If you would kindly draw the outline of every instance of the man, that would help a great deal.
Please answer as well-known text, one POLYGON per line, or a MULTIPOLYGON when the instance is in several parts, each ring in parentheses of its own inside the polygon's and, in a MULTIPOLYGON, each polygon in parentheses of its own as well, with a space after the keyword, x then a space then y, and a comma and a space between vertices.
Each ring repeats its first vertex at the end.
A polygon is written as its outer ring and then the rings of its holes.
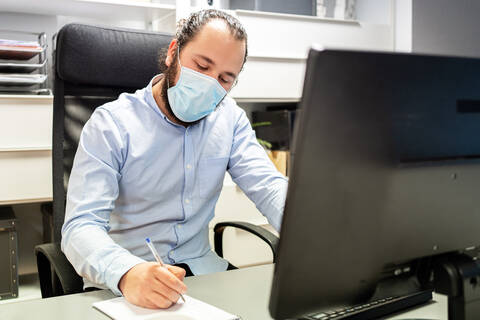
POLYGON ((178 300, 180 293, 187 292, 183 279, 186 274, 202 274, 227 270, 230 265, 211 250, 208 238, 208 223, 212 219, 226 170, 275 228, 279 231, 288 182, 274 167, 259 144, 245 114, 227 94, 234 85, 247 56, 247 35, 237 19, 221 11, 208 10, 194 13, 180 25, 163 60, 167 68, 164 74, 154 77, 147 87, 132 94, 121 94, 118 99, 97 108, 83 129, 69 182, 65 221, 62 231, 62 249, 79 274, 84 277, 85 287, 109 288, 117 295, 123 294, 127 300, 140 306, 151 308, 167 308, 178 300), (168 265, 165 269, 156 263, 145 242, 148 236, 164 261, 168 265))

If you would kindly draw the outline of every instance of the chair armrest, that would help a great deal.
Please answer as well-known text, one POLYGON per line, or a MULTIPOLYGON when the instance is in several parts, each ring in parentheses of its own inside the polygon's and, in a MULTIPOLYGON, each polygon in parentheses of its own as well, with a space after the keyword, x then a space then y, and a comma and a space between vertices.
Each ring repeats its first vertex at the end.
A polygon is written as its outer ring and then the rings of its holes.
POLYGON ((75 270, 61 250, 60 243, 48 243, 35 246, 35 252, 42 296, 42 298, 46 298, 51 297, 68 294, 83 292, 83 279, 77 274, 75 270))
POLYGON ((277 253, 278 237, 269 231, 264 228, 255 225, 250 223, 244 222, 233 221, 231 222, 225 222, 217 223, 214 227, 214 248, 216 253, 221 257, 223 257, 223 233, 226 227, 234 227, 248 232, 258 237, 267 243, 271 249, 273 254, 273 262, 276 262, 277 253))

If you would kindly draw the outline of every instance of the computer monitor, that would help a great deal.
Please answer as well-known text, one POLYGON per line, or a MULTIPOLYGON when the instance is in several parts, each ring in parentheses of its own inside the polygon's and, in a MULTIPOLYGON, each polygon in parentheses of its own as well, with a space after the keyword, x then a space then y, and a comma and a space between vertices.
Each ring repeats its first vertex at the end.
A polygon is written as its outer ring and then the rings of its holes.
POLYGON ((289 185, 271 291, 270 312, 275 319, 291 318, 341 305, 360 303, 380 294, 379 287, 385 292, 406 293, 431 281, 429 271, 441 255, 465 250, 477 246, 480 239, 480 60, 454 57, 312 49, 308 58, 303 93, 295 127, 289 185), (418 276, 422 270, 427 272, 425 277, 418 276))

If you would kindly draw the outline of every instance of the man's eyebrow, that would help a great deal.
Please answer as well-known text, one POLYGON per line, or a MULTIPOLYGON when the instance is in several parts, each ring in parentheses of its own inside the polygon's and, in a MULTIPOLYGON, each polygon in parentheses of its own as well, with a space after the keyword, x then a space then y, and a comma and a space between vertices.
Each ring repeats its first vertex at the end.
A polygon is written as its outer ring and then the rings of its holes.
POLYGON ((209 58, 206 56, 199 54, 194 55, 204 60, 208 63, 214 65, 215 65, 214 61, 209 58))
POLYGON ((225 72, 225 74, 233 78, 236 78, 236 75, 234 73, 230 72, 225 72))
MULTIPOLYGON (((204 60, 208 63, 212 65, 215 65, 214 61, 212 60, 208 57, 200 54, 196 54, 195 56, 204 60)), ((227 71, 225 74, 233 78, 235 78, 238 76, 235 73, 227 71)))

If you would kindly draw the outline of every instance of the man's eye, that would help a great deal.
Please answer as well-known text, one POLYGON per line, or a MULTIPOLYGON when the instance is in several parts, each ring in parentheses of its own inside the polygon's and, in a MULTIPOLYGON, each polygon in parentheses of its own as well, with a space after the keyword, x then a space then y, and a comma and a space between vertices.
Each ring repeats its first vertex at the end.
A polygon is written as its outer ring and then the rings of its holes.
POLYGON ((232 82, 232 80, 231 79, 227 79, 222 77, 220 79, 222 83, 228 84, 232 82))
POLYGON ((197 67, 201 70, 204 71, 208 69, 208 67, 203 66, 197 63, 197 67))

